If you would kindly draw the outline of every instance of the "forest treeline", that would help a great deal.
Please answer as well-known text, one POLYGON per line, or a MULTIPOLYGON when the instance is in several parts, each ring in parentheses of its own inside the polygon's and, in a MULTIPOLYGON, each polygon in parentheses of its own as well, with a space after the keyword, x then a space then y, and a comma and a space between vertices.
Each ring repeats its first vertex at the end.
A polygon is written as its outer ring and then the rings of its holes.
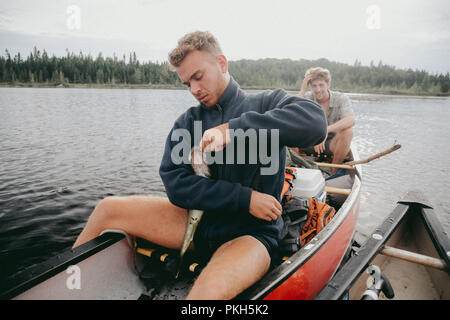
MULTIPOLYGON (((364 66, 357 59, 353 65, 330 61, 326 59, 310 60, 271 59, 229 61, 229 71, 242 87, 260 89, 281 87, 287 90, 299 90, 306 70, 311 67, 319 66, 329 69, 332 75, 332 88, 346 92, 431 95, 449 95, 450 85, 449 73, 443 74, 431 74, 422 70, 398 69, 393 66, 385 65, 380 61, 376 64, 372 62, 369 66, 364 66)), ((101 54, 94 58, 89 54, 79 53, 75 54, 66 50, 66 55, 61 57, 51 56, 44 50, 42 52, 35 47, 29 55, 24 57, 19 53, 13 56, 6 49, 4 55, 0 56, 0 83, 9 85, 28 86, 76 86, 82 84, 96 86, 109 85, 113 86, 136 85, 155 87, 161 86, 170 87, 181 87, 182 85, 176 73, 170 71, 168 62, 140 62, 137 58, 135 52, 119 58, 115 54, 111 57, 105 57, 101 54)))

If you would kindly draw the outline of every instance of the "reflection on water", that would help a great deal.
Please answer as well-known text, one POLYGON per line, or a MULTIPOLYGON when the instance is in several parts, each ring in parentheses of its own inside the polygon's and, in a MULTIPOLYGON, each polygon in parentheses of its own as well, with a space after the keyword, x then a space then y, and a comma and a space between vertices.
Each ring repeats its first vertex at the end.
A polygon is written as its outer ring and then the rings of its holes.
MULTIPOLYGON (((196 102, 187 91, 173 90, 78 89, 25 89, 1 88, 0 93, 0 231, 0 278, 18 271, 27 266, 44 260, 61 250, 72 245, 96 203, 105 196, 114 195, 149 194, 164 195, 164 187, 159 177, 158 170, 166 137, 176 117, 196 102)), ((449 151, 447 147, 450 130, 444 122, 450 116, 449 99, 412 98, 371 95, 352 95, 356 119, 354 143, 361 157, 365 158, 389 147, 396 141, 403 145, 400 150, 363 166, 363 180, 358 234, 364 236, 389 213, 399 198, 412 188, 421 189, 437 210, 446 230, 450 230, 449 200, 449 151)))

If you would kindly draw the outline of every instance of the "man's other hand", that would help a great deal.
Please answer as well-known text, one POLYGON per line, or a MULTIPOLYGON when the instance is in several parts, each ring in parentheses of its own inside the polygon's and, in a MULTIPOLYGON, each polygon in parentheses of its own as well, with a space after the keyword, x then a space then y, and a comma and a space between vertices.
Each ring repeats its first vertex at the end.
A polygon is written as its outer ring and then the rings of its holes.
POLYGON ((254 216, 260 219, 268 221, 276 220, 281 216, 282 212, 282 207, 280 203, 273 196, 255 191, 252 191, 249 212, 254 216))
POLYGON ((223 124, 212 128, 205 131, 202 137, 201 144, 200 144, 203 151, 204 152, 220 151, 224 149, 225 145, 231 141, 229 130, 228 131, 229 126, 228 122, 223 124))

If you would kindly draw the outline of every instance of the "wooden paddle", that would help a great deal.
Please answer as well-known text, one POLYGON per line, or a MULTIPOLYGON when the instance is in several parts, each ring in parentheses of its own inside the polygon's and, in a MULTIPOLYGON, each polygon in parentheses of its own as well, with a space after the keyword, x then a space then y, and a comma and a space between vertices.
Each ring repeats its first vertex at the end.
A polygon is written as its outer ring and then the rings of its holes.
POLYGON ((325 191, 329 194, 336 194, 347 195, 347 196, 351 193, 351 189, 338 188, 336 187, 325 186, 325 191))
POLYGON ((401 148, 401 145, 394 142, 393 146, 385 150, 367 158, 360 160, 347 162, 343 164, 337 164, 327 163, 315 162, 316 165, 320 167, 324 167, 341 168, 345 169, 354 170, 355 169, 354 165, 360 164, 364 164, 381 157, 388 154, 401 148))

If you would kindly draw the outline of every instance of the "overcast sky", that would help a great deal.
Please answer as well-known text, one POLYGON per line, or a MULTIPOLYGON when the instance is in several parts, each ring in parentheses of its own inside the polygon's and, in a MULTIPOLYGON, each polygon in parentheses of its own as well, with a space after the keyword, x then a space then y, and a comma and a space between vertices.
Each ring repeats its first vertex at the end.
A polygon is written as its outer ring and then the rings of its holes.
POLYGON ((118 57, 135 50, 140 61, 163 61, 182 35, 194 30, 207 30, 215 34, 229 60, 268 58, 312 59, 325 58, 335 61, 352 64, 357 59, 367 66, 372 60, 376 65, 379 61, 400 68, 422 69, 434 73, 450 73, 450 4, 448 0, 399 0, 391 1, 343 0, 339 1, 267 0, 230 0, 224 1, 204 0, 0 0, 0 55, 7 48, 13 53, 19 51, 26 56, 36 46, 58 56, 65 54, 65 48, 77 53, 81 50, 94 56, 101 52, 106 56, 112 56, 114 51, 118 57))

